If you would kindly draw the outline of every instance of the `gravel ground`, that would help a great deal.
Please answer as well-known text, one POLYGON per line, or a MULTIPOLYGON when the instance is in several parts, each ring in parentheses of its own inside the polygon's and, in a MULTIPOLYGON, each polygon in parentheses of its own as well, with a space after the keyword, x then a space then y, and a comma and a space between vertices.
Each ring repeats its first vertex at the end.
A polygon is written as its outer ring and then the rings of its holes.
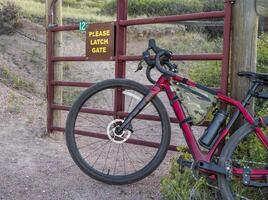
POLYGON ((59 137, 57 139, 49 137, 38 137, 40 129, 35 122, 30 125, 24 119, 22 115, 16 116, 6 114, 4 119, 1 119, 0 128, 0 145, 0 178, 1 182, 0 187, 0 199, 19 199, 23 200, 34 199, 121 199, 162 199, 159 189, 159 184, 161 177, 168 171, 168 157, 160 168, 147 178, 135 184, 122 186, 111 186, 94 180, 84 174, 74 164, 67 151, 64 140, 59 137))

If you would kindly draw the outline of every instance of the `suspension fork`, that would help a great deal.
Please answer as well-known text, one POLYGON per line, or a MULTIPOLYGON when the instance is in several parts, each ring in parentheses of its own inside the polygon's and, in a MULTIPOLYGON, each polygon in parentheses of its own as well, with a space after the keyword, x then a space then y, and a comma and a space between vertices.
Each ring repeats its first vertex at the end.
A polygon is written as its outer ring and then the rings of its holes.
POLYGON ((128 115, 124 120, 124 121, 120 127, 116 128, 115 132, 119 134, 122 133, 125 128, 127 128, 133 119, 134 118, 141 112, 154 97, 161 91, 161 87, 157 84, 151 88, 149 93, 144 97, 142 99, 136 106, 128 115))

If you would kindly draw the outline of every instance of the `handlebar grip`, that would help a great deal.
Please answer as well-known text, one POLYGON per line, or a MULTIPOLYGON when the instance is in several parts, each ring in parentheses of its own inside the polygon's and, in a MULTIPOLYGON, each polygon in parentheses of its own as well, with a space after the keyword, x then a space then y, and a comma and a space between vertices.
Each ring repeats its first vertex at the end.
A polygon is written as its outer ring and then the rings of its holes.
POLYGON ((160 52, 156 54, 156 63, 155 63, 157 68, 160 72, 169 76, 173 76, 172 77, 176 76, 176 73, 166 70, 161 66, 160 59, 161 56, 166 56, 167 51, 164 50, 160 51, 160 52))
POLYGON ((160 50, 159 46, 158 48, 154 39, 150 39, 149 42, 149 49, 152 49, 154 52, 156 54, 162 50, 161 48, 160 50))
POLYGON ((156 83, 157 82, 153 80, 150 74, 151 74, 151 69, 152 71, 153 67, 147 67, 146 72, 146 76, 149 81, 153 84, 154 84, 156 83))
POLYGON ((146 52, 143 52, 143 57, 144 61, 148 64, 147 65, 151 66, 155 66, 155 61, 151 60, 150 57, 150 53, 148 51, 144 51, 146 52))

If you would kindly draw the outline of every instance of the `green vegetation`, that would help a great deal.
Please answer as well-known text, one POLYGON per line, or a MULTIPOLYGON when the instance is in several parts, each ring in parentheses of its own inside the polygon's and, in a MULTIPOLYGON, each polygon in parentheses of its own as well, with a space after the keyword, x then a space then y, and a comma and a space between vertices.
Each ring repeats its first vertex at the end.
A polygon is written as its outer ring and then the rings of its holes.
MULTIPOLYGON (((206 11, 217 10, 223 10, 224 6, 223 2, 220 0, 210 1, 212 0, 179 0, 181 1, 175 0, 128 0, 128 14, 132 16, 139 16, 143 15, 150 16, 154 16, 175 15, 189 13, 206 11)), ((114 15, 116 12, 116 6, 117 0, 111 0, 106 2, 101 10, 101 13, 110 15, 114 15)))
MULTIPOLYGON (((222 39, 207 40, 206 34, 199 33, 193 32, 189 32, 186 34, 177 34, 173 36, 168 36, 168 39, 165 37, 156 38, 159 45, 170 50, 175 53, 184 54, 184 53, 188 54, 195 53, 220 53, 222 50, 222 39)), ((179 64, 180 72, 181 73, 189 75, 190 78, 195 81, 211 87, 219 87, 220 85, 221 61, 192 61, 190 62, 186 62, 185 64, 181 63, 179 64)))
MULTIPOLYGON (((132 16, 138 16, 145 15, 149 16, 162 15, 172 15, 181 13, 185 13, 198 12, 202 11, 202 4, 200 0, 179 0, 181 1, 175 0, 129 0, 128 3, 128 14, 132 16)), ((116 7, 117 1, 113 0, 106 3, 101 10, 102 13, 110 15, 114 15, 116 12, 116 7)))
POLYGON ((35 87, 33 82, 11 71, 8 67, 4 66, 1 66, 0 71, 0 81, 7 85, 8 85, 14 88, 14 89, 23 90, 30 92, 34 92, 35 91, 35 87))
MULTIPOLYGON (((211 182, 212 183, 207 184, 207 181, 205 177, 201 177, 197 180, 193 177, 193 173, 190 169, 184 168, 177 163, 177 158, 173 158, 171 162, 171 168, 168 176, 163 177, 161 181, 161 191, 165 199, 170 200, 175 200, 179 199, 186 200, 186 199, 205 200, 203 199, 209 200, 220 199, 219 196, 220 195, 212 186, 216 184, 211 182)), ((178 147, 178 151, 182 154, 182 158, 188 160, 192 159, 191 155, 187 152, 187 148, 183 146, 178 147)))
MULTIPOLYGON (((110 17, 105 16, 101 15, 98 15, 99 12, 105 0, 63 0, 63 14, 64 20, 68 21, 72 21, 76 22, 81 20, 85 20, 89 22, 104 21, 110 21, 113 19, 110 17)), ((41 20, 40 19, 44 20, 45 12, 45 0, 17 0, 15 1, 14 1, 16 5, 21 7, 22 13, 23 16, 33 20, 37 19, 41 20)), ((0 5, 3 5, 8 0, 0 0, 0 5)))
MULTIPOLYGON (((260 35, 258 41, 257 60, 257 71, 263 73, 268 73, 268 34, 263 33, 263 34, 260 35)), ((257 100, 256 103, 256 110, 258 115, 261 116, 268 115, 268 102, 264 100, 257 100)))
POLYGON ((222 65, 220 61, 218 62, 200 62, 195 64, 196 66, 191 68, 189 72, 189 76, 194 80, 197 82, 198 82, 210 87, 219 87, 220 85, 220 79, 214 77, 220 77, 221 71, 221 67, 222 65))
MULTIPOLYGON (((209 0, 179 0, 128 0, 128 14, 131 16, 140 16, 144 15, 148 16, 161 15, 172 15, 176 14, 198 12, 205 11, 218 10, 222 10, 224 5, 221 0, 216 0, 212 2, 209 0)), ((110 16, 114 16, 116 12, 116 0, 63 0, 63 14, 64 20, 70 21, 74 21, 85 20, 89 22, 104 21, 110 21, 114 19, 114 18, 110 16)), ((44 19, 45 13, 45 0, 17 0, 13 1, 18 7, 20 5, 23 16, 32 19, 44 19)), ((8 0, 0 0, 0 8, 3 3, 10 1, 8 0)))
POLYGON ((20 11, 20 7, 15 4, 11 2, 6 2, 8 3, 4 4, 0 10, 0 25, 1 29, 0 30, 0 34, 9 34, 13 32, 15 28, 16 28, 20 25, 19 20, 21 14, 20 11))
POLYGON ((11 113, 19 113, 21 110, 21 102, 19 98, 15 96, 15 94, 11 92, 8 94, 7 101, 7 111, 11 113))
POLYGON ((258 48, 257 57, 258 63, 257 70, 260 72, 267 73, 268 65, 268 34, 263 33, 259 36, 258 43, 258 48))
POLYGON ((72 105, 75 100, 81 93, 81 89, 73 88, 64 88, 63 93, 63 105, 72 105))

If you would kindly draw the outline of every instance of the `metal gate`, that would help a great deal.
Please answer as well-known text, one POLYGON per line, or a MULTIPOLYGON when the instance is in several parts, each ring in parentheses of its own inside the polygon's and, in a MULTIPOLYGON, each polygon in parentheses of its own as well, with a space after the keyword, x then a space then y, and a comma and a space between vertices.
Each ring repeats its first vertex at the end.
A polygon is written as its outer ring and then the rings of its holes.
MULTIPOLYGON (((112 59, 115 63, 115 78, 125 78, 126 70, 126 61, 140 61, 142 56, 130 56, 126 55, 126 48, 127 28, 128 26, 139 25, 165 23, 172 23, 182 21, 211 19, 220 18, 224 19, 223 48, 222 53, 200 54, 193 54, 175 55, 171 58, 174 60, 195 61, 197 60, 202 61, 222 61, 221 78, 221 85, 220 90, 225 94, 227 94, 228 84, 229 58, 231 24, 231 10, 232 0, 225 0, 225 7, 223 11, 204 12, 200 13, 189 14, 168 16, 154 17, 142 19, 135 19, 127 20, 127 0, 117 0, 117 18, 115 23, 116 25, 116 44, 115 55, 112 59)), ((53 33, 61 31, 70 31, 79 30, 79 25, 63 25, 61 26, 52 26, 47 28, 47 68, 48 72, 47 85, 47 96, 48 100, 47 105, 47 129, 49 132, 56 131, 64 131, 64 127, 56 127, 53 123, 53 111, 58 110, 67 111, 71 108, 67 106, 54 104, 54 86, 75 87, 88 87, 95 83, 78 82, 60 81, 54 80, 54 63, 58 62, 79 61, 83 61, 88 62, 86 56, 68 56, 57 57, 53 55, 53 33)), ((116 97, 116 104, 113 111, 89 110, 90 113, 104 115, 113 115, 115 111, 117 116, 126 116, 126 114, 122 108, 122 97, 119 92, 116 97)), ((51 5, 48 17, 48 24, 53 24, 55 11, 55 4, 58 0, 54 0, 51 5)), ((155 147, 157 144, 152 142, 148 142, 132 139, 131 142, 136 144, 155 147)), ((147 115, 139 116, 139 117, 146 120, 155 120, 154 116, 147 115)), ((88 136, 93 137, 100 137, 95 134, 87 133, 88 136)), ((170 150, 176 150, 176 146, 170 146, 170 150)), ((177 120, 171 117, 171 122, 177 122, 177 120)))

